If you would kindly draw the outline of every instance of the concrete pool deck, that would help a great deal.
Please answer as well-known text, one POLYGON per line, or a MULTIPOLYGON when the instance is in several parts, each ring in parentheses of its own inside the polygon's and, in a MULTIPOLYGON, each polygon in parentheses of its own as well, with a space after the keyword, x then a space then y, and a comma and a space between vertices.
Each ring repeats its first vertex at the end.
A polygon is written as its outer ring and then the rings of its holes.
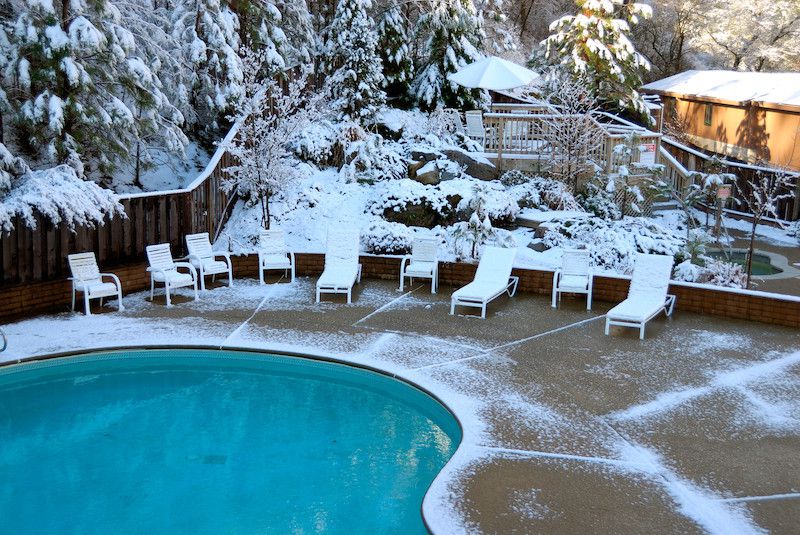
POLYGON ((432 487, 424 505, 426 519, 435 533, 695 533, 795 533, 800 520, 800 332, 793 329, 715 318, 677 311, 672 319, 658 318, 648 325, 645 341, 639 341, 635 330, 615 330, 610 337, 603 336, 603 314, 611 305, 599 302, 587 313, 584 300, 565 298, 556 312, 545 296, 524 294, 496 300, 489 308, 488 319, 448 315, 450 288, 445 285, 433 296, 426 284, 415 284, 402 295, 393 283, 367 279, 356 289, 352 306, 340 299, 314 304, 313 279, 300 278, 295 282, 261 286, 253 279, 239 279, 233 288, 217 285, 193 303, 184 291, 167 310, 161 293, 152 304, 146 292, 125 296, 126 311, 116 313, 113 303, 91 317, 67 313, 37 317, 4 326, 10 345, 0 360, 103 347, 175 344, 301 352, 376 367, 409 380, 433 392, 455 412, 464 427, 464 442, 432 487))

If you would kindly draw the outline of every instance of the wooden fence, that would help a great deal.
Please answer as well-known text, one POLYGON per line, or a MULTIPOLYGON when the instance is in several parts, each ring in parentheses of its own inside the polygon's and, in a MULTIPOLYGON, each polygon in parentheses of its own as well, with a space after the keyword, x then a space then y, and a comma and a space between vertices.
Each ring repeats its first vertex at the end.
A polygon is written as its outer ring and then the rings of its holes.
MULTIPOLYGON (((0 236, 0 286, 61 279, 69 276, 66 258, 68 254, 93 250, 102 269, 144 260, 146 245, 169 242, 174 256, 183 256, 185 252, 184 235, 207 231, 213 237, 229 208, 228 197, 220 190, 225 168, 231 165, 231 157, 220 147, 213 156, 205 170, 189 185, 184 189, 117 196, 127 217, 116 216, 95 227, 77 227, 73 233, 66 225, 54 225, 45 217, 37 216, 37 229, 32 229, 19 219, 14 222, 14 231, 0 236)), ((225 140, 234 136, 237 128, 232 128, 225 140)))

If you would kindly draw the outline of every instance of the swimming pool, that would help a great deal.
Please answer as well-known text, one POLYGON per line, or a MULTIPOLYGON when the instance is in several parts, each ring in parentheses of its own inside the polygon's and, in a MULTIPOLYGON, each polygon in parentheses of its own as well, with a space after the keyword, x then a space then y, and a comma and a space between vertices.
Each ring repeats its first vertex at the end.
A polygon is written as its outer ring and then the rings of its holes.
POLYGON ((383 375, 342 365, 299 358, 229 351, 199 350, 131 350, 57 359, 0 368, 0 515, 5 533, 396 533, 426 533, 419 509, 426 490, 460 443, 461 431, 453 415, 422 391, 383 375))

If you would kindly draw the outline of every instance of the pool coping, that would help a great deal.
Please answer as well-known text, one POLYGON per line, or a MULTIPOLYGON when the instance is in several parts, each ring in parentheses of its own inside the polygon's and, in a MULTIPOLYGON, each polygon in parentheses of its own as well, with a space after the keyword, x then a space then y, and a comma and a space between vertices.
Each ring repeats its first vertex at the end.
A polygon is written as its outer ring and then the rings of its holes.
POLYGON ((424 506, 430 491, 439 478, 443 475, 465 445, 465 428, 462 420, 450 405, 445 402, 440 396, 418 383, 391 371, 367 364, 350 361, 328 355, 290 351, 261 349, 257 348, 238 346, 220 346, 204 344, 189 345, 171 344, 104 346, 81 350, 73 350, 41 355, 35 355, 16 360, 0 361, 0 370, 9 367, 78 356, 90 356, 97 353, 120 351, 141 350, 193 349, 219 351, 229 351, 245 353, 258 353, 311 360, 334 364, 343 365, 382 375, 402 382, 428 396, 438 403, 453 417, 461 432, 461 437, 454 452, 429 484, 425 492, 419 509, 423 524, 428 533, 434 533, 425 515, 424 506))

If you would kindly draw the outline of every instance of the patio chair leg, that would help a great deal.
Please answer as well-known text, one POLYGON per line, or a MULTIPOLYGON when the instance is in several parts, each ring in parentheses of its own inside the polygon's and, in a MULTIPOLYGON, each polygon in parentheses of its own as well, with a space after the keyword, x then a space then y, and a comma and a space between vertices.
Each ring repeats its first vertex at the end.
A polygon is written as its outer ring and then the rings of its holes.
POLYGON ((90 300, 88 294, 88 292, 84 292, 85 316, 89 316, 91 315, 90 304, 90 300))
POLYGON ((486 310, 487 306, 488 305, 484 304, 481 309, 481 317, 482 319, 486 319, 486 310))
MULTIPOLYGON (((201 268, 199 273, 200 279, 200 288, 203 292, 204 291, 206 290, 205 283, 205 276, 204 271, 201 266, 201 268)), ((213 274, 212 277, 212 283, 214 279, 214 278, 213 274)), ((195 284, 196 286, 196 282, 195 280, 195 284)))
POLYGON ((152 275, 151 276, 151 302, 153 301, 154 297, 154 279, 152 275))
POLYGON ((198 300, 199 297, 198 292, 197 283, 196 279, 192 282, 194 282, 194 299, 197 300, 198 300))
POLYGON ((76 293, 74 284, 73 282, 72 289, 72 294, 71 311, 73 311, 74 313, 75 307, 75 301, 76 293))
POLYGON ((232 274, 232 269, 229 269, 228 274, 228 283, 229 287, 232 287, 232 281, 233 283, 232 274))
POLYGON ((587 294, 587 311, 589 311, 591 310, 592 300, 592 296, 591 292, 587 294))
POLYGON ((118 311, 120 311, 124 310, 123 302, 122 301, 122 297, 121 288, 118 288, 118 293, 117 291, 118 299, 118 311))
POLYGON ((645 331, 645 324, 643 323, 640 327, 639 332, 640 330, 640 337, 639 335, 640 340, 642 340, 644 339, 645 331))
POLYGON ((291 282, 293 283, 295 280, 295 268, 294 263, 292 263, 291 268, 291 282))
POLYGON ((259 265, 259 284, 262 285, 265 283, 264 280, 264 271, 261 265, 259 265))
POLYGON ((551 306, 553 308, 557 308, 557 299, 558 293, 556 287, 554 287, 552 291, 551 306))
POLYGON ((608 318, 606 318, 605 327, 605 335, 609 335, 610 330, 610 326, 608 318))
POLYGON ((435 277, 432 277, 431 284, 431 293, 434 294, 436 293, 435 281, 435 277))
POLYGON ((165 281, 166 306, 171 308, 170 290, 168 281, 165 281))
POLYGON ((320 292, 318 288, 316 291, 316 302, 319 303, 320 301, 320 292))
POLYGON ((347 303, 350 304, 351 304, 351 296, 352 288, 348 290, 347 295, 347 303))
POLYGON ((450 315, 453 315, 454 313, 455 307, 455 303, 452 301, 451 300, 450 315))

